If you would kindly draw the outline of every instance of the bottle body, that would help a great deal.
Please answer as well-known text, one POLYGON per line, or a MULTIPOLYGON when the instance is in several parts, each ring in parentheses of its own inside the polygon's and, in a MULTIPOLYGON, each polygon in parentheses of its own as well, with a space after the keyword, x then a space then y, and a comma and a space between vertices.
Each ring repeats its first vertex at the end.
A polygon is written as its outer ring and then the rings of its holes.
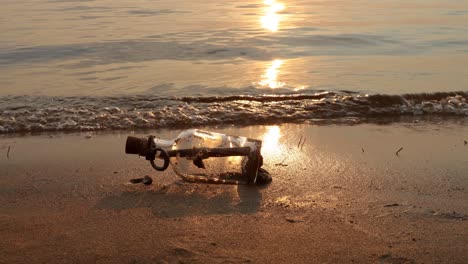
MULTIPOLYGON (((182 132, 173 140, 163 140, 151 137, 147 141, 146 150, 140 150, 136 153, 151 159, 141 153, 151 152, 151 149, 160 149, 164 151, 152 156, 155 158, 169 157, 169 162, 175 173, 179 176, 188 181, 207 181, 225 183, 234 183, 237 181, 245 181, 249 183, 255 183, 257 178, 258 169, 262 166, 262 158, 260 154, 262 141, 245 137, 235 136, 195 129, 190 129, 182 132)), ((145 143, 140 138, 140 144, 142 147, 145 143)))
MULTIPOLYGON (((170 155, 170 164, 177 175, 190 179, 194 179, 202 177, 213 179, 236 179, 240 177, 244 178, 247 182, 254 183, 256 179, 259 164, 251 164, 255 163, 254 159, 260 160, 260 156, 261 141, 251 139, 244 137, 234 136, 195 129, 192 129, 181 132, 175 140, 171 149, 175 155, 170 155), (192 154, 184 156, 180 151, 192 149, 192 154)), ((155 142, 156 146, 159 142, 155 142)))

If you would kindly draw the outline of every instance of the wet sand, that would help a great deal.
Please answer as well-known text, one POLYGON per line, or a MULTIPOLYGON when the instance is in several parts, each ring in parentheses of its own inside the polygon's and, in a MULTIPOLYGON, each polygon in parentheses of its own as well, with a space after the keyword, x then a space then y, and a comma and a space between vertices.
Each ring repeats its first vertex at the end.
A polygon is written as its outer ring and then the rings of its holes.
MULTIPOLYGON (((170 170, 160 173, 152 170, 148 162, 135 156, 124 154, 125 139, 129 132, 101 132, 88 137, 86 133, 0 136, 0 146, 11 145, 8 159, 5 148, 1 149, 0 160, 0 263, 320 263, 465 263, 468 258, 468 144, 468 127, 451 123, 432 125, 415 123, 394 125, 324 126, 300 125, 269 126, 254 126, 242 128, 206 128, 210 130, 247 136, 264 140, 265 168, 273 174, 273 183, 266 187, 209 185, 184 183, 170 170), (153 186, 131 185, 127 180, 149 174, 153 177, 153 186), (298 144, 301 137, 306 139, 304 144, 298 144)), ((174 138, 179 131, 138 131, 137 135, 157 134, 164 138, 174 138)))

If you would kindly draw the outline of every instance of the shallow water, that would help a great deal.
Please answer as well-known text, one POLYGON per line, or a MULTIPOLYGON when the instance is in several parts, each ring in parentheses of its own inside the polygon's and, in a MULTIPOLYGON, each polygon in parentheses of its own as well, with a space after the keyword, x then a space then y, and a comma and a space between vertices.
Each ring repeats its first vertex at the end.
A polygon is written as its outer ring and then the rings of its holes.
MULTIPOLYGON (((155 104, 172 97, 201 97, 249 95, 256 98, 266 95, 320 94, 329 92, 349 94, 355 96, 416 94, 425 99, 424 93, 467 91, 468 67, 468 3, 461 1, 352 1, 285 0, 233 1, 194 0, 186 1, 162 1, 49 0, 24 1, 3 1, 0 13, 0 113, 0 132, 45 129, 34 124, 10 125, 11 109, 21 105, 35 111, 45 111, 47 107, 66 108, 71 106, 51 102, 74 101, 71 112, 95 104, 92 100, 104 100, 102 107, 118 107, 105 98, 111 96, 130 105, 136 96, 145 96, 155 104)), ((324 115, 310 109, 308 114, 294 122, 320 117, 337 116, 324 108, 324 115)), ((456 112, 458 116, 466 116, 466 93, 460 93, 461 109, 434 112, 456 112)), ((342 112, 338 116, 356 116, 355 111, 341 107, 340 97, 336 108, 342 112)), ((261 119, 267 122, 292 121, 287 118, 271 119, 268 115, 261 119)), ((445 96, 429 103, 449 102, 453 96, 445 96)), ((75 117, 70 118, 60 117, 71 124, 78 123, 75 117)), ((293 101, 292 111, 301 110, 293 105, 302 105, 303 101, 293 101)), ((205 105, 202 111, 212 113, 213 105, 205 105)), ((394 108, 409 107, 404 103, 395 103, 394 108)), ((110 128, 94 122, 92 128, 110 128)), ((88 125, 80 124, 72 129, 84 129, 88 125)), ((31 117, 28 112, 18 119, 31 117)), ((156 123, 150 127, 159 127, 165 124, 156 123)), ((263 112, 271 113, 271 108, 266 107, 263 112)), ((373 110, 357 116, 370 115, 373 110)), ((417 109, 403 112, 422 112, 417 109)), ((117 127, 126 127, 122 121, 117 127)), ((173 106, 165 103, 158 107, 173 106)), ((141 111, 137 103, 134 110, 141 111)), ((395 102, 388 96, 390 104, 395 102)))
POLYGON ((0 95, 116 95, 125 94, 178 95, 187 93, 205 95, 235 93, 232 88, 256 87, 259 93, 267 93, 276 88, 296 89, 345 90, 391 94, 465 90, 468 79, 468 3, 463 1, 352 1, 280 0, 252 1, 169 1, 129 0, 109 1, 36 0, 32 1, 4 1, 0 12, 2 37, 0 44, 0 95))

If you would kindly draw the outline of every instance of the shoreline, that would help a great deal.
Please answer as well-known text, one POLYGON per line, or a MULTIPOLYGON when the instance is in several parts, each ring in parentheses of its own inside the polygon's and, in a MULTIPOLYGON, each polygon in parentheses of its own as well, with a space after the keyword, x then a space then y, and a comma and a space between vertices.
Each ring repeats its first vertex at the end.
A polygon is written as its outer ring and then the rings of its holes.
POLYGON ((125 138, 130 134, 140 136, 160 133, 160 138, 174 138, 180 130, 142 131, 131 132, 119 131, 88 133, 48 133, 32 136, 0 136, 0 146, 13 143, 9 160, 0 153, 0 221, 3 238, 0 244, 0 263, 22 263, 34 260, 38 263, 88 262, 105 263, 175 263, 179 262, 200 263, 285 263, 321 262, 358 263, 462 263, 467 259, 468 195, 468 145, 463 144, 468 137, 468 127, 461 125, 406 124, 341 126, 337 125, 320 126, 287 124, 279 126, 261 126, 205 128, 212 131, 263 139, 264 168, 273 175, 273 183, 264 187, 194 184, 182 182, 171 170, 160 173, 152 170, 148 162, 133 155, 124 155, 125 138), (153 178, 153 186, 127 184, 129 179, 149 175, 153 178), (302 148, 297 146, 301 137, 307 138, 302 148))
POLYGON ((234 126, 269 125, 290 123, 295 124, 326 125, 336 124, 353 125, 369 123, 382 124, 390 124, 396 122, 465 123, 468 115, 468 92, 444 92, 394 95, 376 94, 364 94, 347 91, 330 91, 318 92, 312 93, 290 94, 224 95, 214 95, 206 97, 161 97, 157 96, 111 97, 55 97, 47 98, 26 96, 7 98, 4 103, 0 102, 0 111, 3 115, 0 119, 0 134, 29 132, 33 133, 45 131, 87 131, 159 129, 163 128, 178 129, 221 125, 225 127, 234 126))

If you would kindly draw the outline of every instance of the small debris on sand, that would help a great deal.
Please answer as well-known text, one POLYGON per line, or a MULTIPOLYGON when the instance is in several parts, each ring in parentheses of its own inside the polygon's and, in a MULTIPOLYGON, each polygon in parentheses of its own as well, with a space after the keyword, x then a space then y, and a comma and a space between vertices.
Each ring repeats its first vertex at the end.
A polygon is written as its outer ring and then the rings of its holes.
POLYGON ((7 149, 6 156, 9 160, 10 157, 9 154, 10 154, 11 146, 9 145, 4 146, 0 147, 0 149, 8 148, 7 149))
POLYGON ((306 139, 305 137, 301 146, 301 150, 302 150, 304 145, 306 141, 306 139))
POLYGON ((301 136, 297 146, 297 148, 299 148, 301 144, 303 136, 301 136))
POLYGON ((385 207, 392 207, 401 206, 397 203, 392 203, 394 204, 389 204, 383 206, 385 207))
POLYGON ((403 149, 403 147, 402 147, 395 153, 398 157, 400 151, 404 150, 403 149))
POLYGON ((144 178, 136 178, 134 179, 130 179, 129 182, 133 184, 141 183, 143 179, 144 178))
POLYGON ((152 183, 153 182, 151 177, 147 175, 146 175, 142 178, 136 178, 128 180, 133 184, 142 183, 146 185, 151 185, 152 183))
POLYGON ((151 185, 153 181, 151 177, 147 175, 145 175, 142 182, 143 182, 143 184, 147 185, 151 185))
POLYGON ((285 219, 287 222, 294 223, 298 223, 303 221, 300 219, 290 217, 286 217, 285 219))
POLYGON ((287 166, 289 165, 284 163, 284 162, 287 158, 286 156, 280 163, 276 163, 275 166, 287 166))

